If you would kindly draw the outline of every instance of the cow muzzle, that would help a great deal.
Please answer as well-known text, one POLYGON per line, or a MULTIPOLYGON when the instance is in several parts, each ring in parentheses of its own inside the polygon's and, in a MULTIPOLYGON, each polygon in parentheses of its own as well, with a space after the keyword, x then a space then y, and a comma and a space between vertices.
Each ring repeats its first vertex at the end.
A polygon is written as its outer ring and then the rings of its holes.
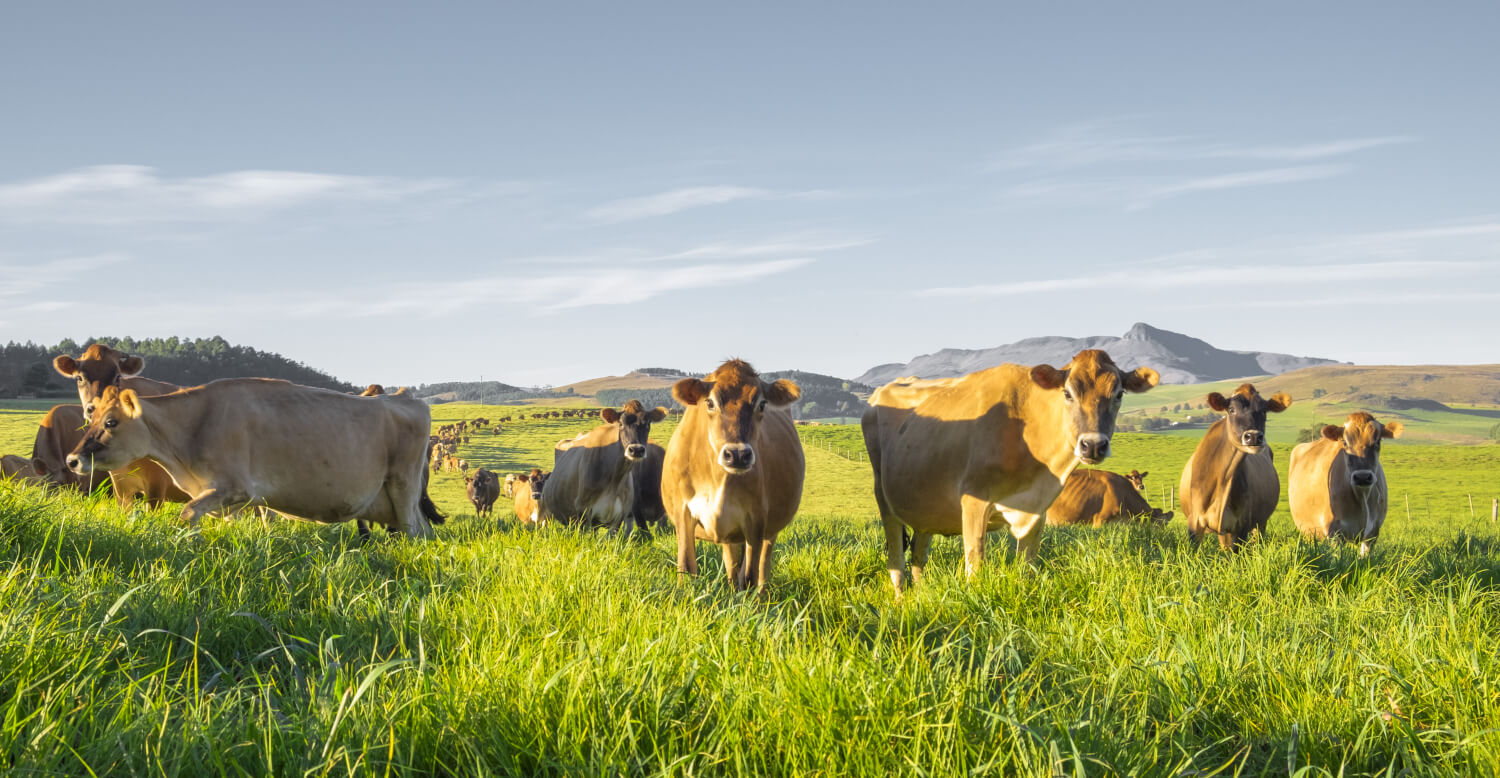
POLYGON ((749 471, 754 465, 755 457, 753 449, 749 444, 739 443, 735 444, 726 444, 720 448, 718 462, 723 469, 732 474, 742 474, 749 471))
POLYGON ((1364 489, 1373 486, 1375 480, 1375 476, 1373 470, 1359 470, 1351 472, 1351 481, 1355 487, 1364 489))
POLYGON ((646 446, 638 444, 633 444, 625 447, 625 457, 629 460, 634 461, 638 461, 644 458, 646 454, 646 446))
POLYGON ((1091 465, 1098 464, 1110 455, 1110 437, 1101 433, 1087 433, 1079 436, 1075 450, 1075 454, 1083 463, 1091 465))
POLYGON ((1249 448, 1260 448, 1264 443, 1264 437, 1263 433, 1257 430, 1247 430, 1242 434, 1241 441, 1242 446, 1249 448))
POLYGON ((92 457, 88 458, 84 458, 71 454, 66 457, 65 462, 68 469, 77 474, 82 475, 86 475, 92 471, 93 467, 92 457))

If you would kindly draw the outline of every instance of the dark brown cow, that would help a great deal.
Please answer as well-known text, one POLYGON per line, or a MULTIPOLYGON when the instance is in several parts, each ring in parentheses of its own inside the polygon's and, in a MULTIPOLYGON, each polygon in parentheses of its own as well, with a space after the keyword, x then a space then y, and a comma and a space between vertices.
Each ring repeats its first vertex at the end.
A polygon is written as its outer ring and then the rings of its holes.
POLYGON ((38 428, 35 438, 31 463, 33 471, 45 482, 90 493, 101 483, 107 480, 107 474, 101 470, 81 477, 68 468, 66 458, 83 439, 88 426, 79 405, 59 405, 54 407, 45 415, 38 428))
POLYGON ((673 396, 688 409, 666 448, 662 480, 663 502, 678 535, 678 571, 697 575, 696 538, 720 544, 727 576, 732 586, 741 590, 753 585, 762 592, 771 575, 774 544, 780 532, 791 522, 799 506, 805 475, 805 461, 801 443, 786 407, 801 395, 797 385, 786 379, 766 383, 747 362, 736 359, 725 363, 704 379, 686 378, 673 385, 673 396))
POLYGON ((1180 501, 1190 536, 1196 543, 1206 531, 1217 535, 1223 548, 1236 551, 1255 528, 1264 536, 1266 523, 1279 501, 1280 483, 1265 436, 1267 413, 1280 413, 1292 404, 1292 399, 1282 392, 1264 399, 1252 384, 1245 383, 1228 398, 1215 391, 1206 397, 1210 408, 1226 415, 1211 426, 1184 469, 1179 486, 1180 501))
POLYGON ((661 491, 662 471, 665 454, 664 448, 654 443, 648 443, 645 461, 633 469, 632 476, 635 480, 632 514, 637 529, 646 533, 653 524, 659 530, 665 530, 670 527, 664 505, 661 491))
POLYGON ((1049 525, 1085 525, 1101 528, 1105 523, 1144 520, 1166 524, 1174 514, 1153 508, 1137 489, 1131 477, 1101 470, 1079 469, 1070 474, 1061 492, 1046 512, 1046 520, 1049 525))
POLYGON ((604 408, 599 415, 605 423, 572 439, 559 442, 554 449, 554 469, 548 479, 544 506, 547 516, 566 522, 581 518, 591 526, 606 526, 613 535, 635 508, 635 480, 631 472, 645 460, 651 425, 666 417, 666 408, 647 409, 637 400, 630 400, 619 410, 604 408))
POLYGON ((466 493, 469 500, 476 510, 476 517, 489 517, 492 513, 493 505, 498 498, 500 493, 499 479, 494 473, 482 467, 477 469, 474 475, 466 478, 466 493))

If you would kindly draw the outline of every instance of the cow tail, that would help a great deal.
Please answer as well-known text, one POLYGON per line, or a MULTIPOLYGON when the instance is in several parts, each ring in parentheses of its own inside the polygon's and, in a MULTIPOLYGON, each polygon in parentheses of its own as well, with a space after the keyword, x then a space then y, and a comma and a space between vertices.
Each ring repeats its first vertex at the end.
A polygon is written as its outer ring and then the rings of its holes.
POLYGON ((427 521, 432 524, 444 524, 446 517, 439 510, 428 494, 428 487, 430 479, 428 468, 424 465, 422 469, 422 489, 419 504, 420 511, 427 521))

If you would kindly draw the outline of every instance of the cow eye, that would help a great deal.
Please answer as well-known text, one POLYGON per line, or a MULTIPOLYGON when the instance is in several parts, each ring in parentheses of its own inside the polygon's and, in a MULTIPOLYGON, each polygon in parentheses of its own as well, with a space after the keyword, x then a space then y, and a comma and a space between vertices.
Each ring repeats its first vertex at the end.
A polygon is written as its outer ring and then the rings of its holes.
POLYGON ((763 399, 758 403, 758 410, 762 412, 766 409, 767 405, 767 401, 763 399))
POLYGON ((1071 402, 1074 398, 1071 392, 1067 388, 1063 388, 1063 395, 1065 400, 1071 402))
POLYGON ((710 411, 715 410, 715 405, 714 400, 710 397, 705 400, 705 404, 706 408, 710 411))
POLYGON ((104 426, 109 429, 113 429, 117 427, 119 422, 114 418, 110 418, 105 421, 104 426))

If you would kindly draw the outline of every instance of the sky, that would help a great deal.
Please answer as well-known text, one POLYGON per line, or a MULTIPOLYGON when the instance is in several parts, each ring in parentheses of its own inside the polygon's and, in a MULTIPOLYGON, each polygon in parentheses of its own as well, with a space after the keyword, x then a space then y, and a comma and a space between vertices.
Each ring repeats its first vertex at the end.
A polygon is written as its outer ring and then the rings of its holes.
POLYGON ((0 341, 212 335, 288 356, 355 383, 407 384, 482 379, 539 387, 656 366, 703 372, 736 355, 766 370, 802 369, 847 377, 943 348, 986 348, 1037 335, 1121 335, 1138 320, 1234 349, 1275 351, 1370 364, 1496 362, 1500 303, 1500 65, 1496 3, 1033 4, 953 3, 142 3, 4 3, 0 19, 0 341))

